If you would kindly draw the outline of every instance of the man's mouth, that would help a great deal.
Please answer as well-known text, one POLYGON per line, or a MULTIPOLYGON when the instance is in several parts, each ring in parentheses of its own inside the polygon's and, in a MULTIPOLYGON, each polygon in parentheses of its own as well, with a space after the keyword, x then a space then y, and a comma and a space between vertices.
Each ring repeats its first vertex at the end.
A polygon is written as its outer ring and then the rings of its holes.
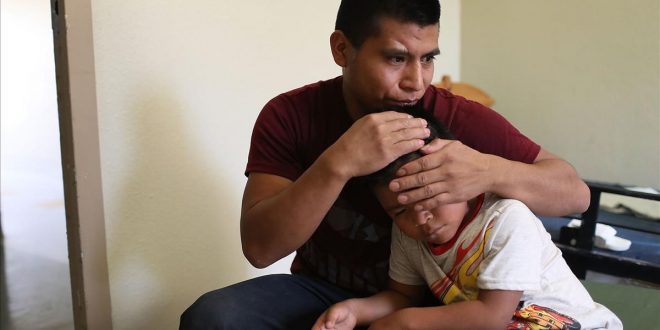
POLYGON ((416 106, 419 101, 419 99, 417 100, 409 100, 399 101, 395 100, 391 101, 387 101, 385 104, 385 110, 399 111, 400 112, 403 110, 416 106))

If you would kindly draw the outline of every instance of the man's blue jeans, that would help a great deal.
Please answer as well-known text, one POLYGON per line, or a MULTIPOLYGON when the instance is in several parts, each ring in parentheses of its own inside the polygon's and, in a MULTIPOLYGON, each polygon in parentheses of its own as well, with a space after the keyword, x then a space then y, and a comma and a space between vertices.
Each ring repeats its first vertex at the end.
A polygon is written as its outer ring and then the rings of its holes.
POLYGON ((309 330, 318 317, 330 306, 335 303, 356 296, 351 293, 322 280, 300 275, 277 274, 264 276, 242 282, 220 289, 206 293, 199 298, 182 314, 180 322, 180 330, 223 329, 246 329, 250 330, 271 329, 285 329, 289 330, 302 329, 309 330))

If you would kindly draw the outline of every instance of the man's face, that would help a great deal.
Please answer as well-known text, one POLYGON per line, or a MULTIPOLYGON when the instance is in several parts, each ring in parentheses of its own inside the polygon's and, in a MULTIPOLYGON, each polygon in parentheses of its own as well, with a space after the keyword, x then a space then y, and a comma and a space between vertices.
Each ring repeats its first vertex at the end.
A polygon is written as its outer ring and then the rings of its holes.
POLYGON ((388 17, 380 19, 380 31, 378 35, 367 38, 359 49, 349 47, 347 54, 347 64, 344 68, 343 74, 345 96, 350 112, 364 114, 413 104, 422 98, 426 89, 430 84, 433 76, 435 56, 439 54, 438 45, 438 24, 421 27, 414 23, 404 23, 388 17))
POLYGON ((443 244, 451 240, 456 233, 468 210, 467 202, 441 205, 430 210, 419 211, 415 211, 411 205, 401 205, 397 200, 397 194, 391 191, 385 185, 379 186, 374 189, 377 198, 386 212, 404 234, 414 239, 435 244, 443 244))

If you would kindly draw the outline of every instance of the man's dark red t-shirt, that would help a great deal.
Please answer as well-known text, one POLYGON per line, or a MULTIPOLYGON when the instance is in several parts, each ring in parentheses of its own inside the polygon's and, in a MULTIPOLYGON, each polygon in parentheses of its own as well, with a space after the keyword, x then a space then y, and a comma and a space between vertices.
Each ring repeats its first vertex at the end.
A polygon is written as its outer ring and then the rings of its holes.
MULTIPOLYGON (((297 252, 291 268, 292 273, 300 273, 323 278, 346 289, 369 295, 385 288, 387 283, 391 228, 392 222, 368 188, 356 180, 350 180, 314 234, 297 252)), ((311 84, 280 95, 268 102, 258 117, 253 131, 246 173, 258 172, 276 175, 295 181, 318 158, 320 154, 337 140, 354 123, 348 114, 342 91, 342 76, 334 79, 311 84)), ((464 144, 483 153, 492 154, 512 160, 532 163, 541 147, 523 135, 499 114, 483 105, 452 94, 448 91, 429 86, 422 100, 425 109, 432 111, 437 119, 448 127, 452 134, 464 144)))

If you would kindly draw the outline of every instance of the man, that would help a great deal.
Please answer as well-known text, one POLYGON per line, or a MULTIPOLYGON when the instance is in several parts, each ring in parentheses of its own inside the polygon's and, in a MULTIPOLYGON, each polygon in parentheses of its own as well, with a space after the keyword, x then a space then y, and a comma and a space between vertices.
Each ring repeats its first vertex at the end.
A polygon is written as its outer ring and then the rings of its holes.
POLYGON ((588 189, 569 164, 546 151, 523 135, 494 111, 430 86, 438 44, 440 6, 437 0, 343 0, 339 8, 335 30, 329 38, 333 59, 342 69, 342 76, 313 84, 277 96, 264 107, 255 125, 246 173, 248 178, 243 198, 241 221, 241 236, 244 255, 256 268, 266 267, 295 251, 296 256, 291 268, 293 275, 270 275, 239 283, 201 296, 181 317, 181 329, 237 328, 244 329, 278 328, 283 329, 309 329, 320 314, 333 303, 349 298, 374 293, 386 286, 391 228, 391 222, 368 188, 353 178, 373 173, 402 155, 421 148, 428 155, 403 166, 399 177, 390 183, 390 189, 399 193, 398 201, 418 209, 428 209, 440 204, 468 200, 484 192, 493 192, 503 197, 521 200, 537 213, 551 215, 579 212, 587 208, 589 200, 588 189), (429 133, 424 120, 393 111, 419 102, 447 126, 459 141, 439 140, 422 148, 429 133))

